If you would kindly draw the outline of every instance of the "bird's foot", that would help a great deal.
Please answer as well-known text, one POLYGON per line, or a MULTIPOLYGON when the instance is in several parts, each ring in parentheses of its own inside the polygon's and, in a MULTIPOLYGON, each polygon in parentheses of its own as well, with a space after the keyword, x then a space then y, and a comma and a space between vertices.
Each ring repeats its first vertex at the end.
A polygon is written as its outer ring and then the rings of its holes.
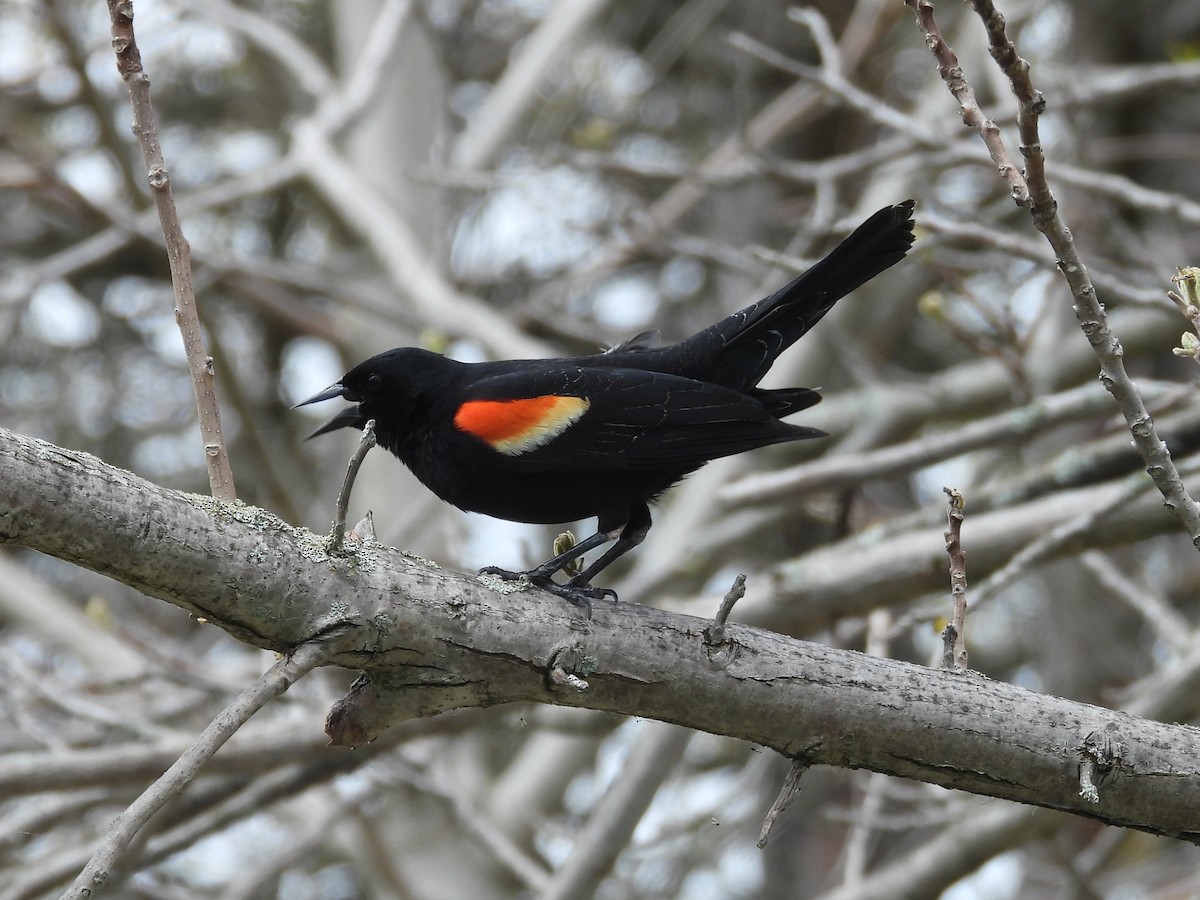
POLYGON ((491 575, 507 581, 524 581, 547 590, 575 605, 586 610, 591 618, 592 601, 610 598, 615 602, 619 597, 613 589, 593 587, 589 584, 572 579, 565 584, 554 581, 550 574, 537 569, 521 572, 515 572, 498 567, 490 566, 478 570, 480 575, 491 575))

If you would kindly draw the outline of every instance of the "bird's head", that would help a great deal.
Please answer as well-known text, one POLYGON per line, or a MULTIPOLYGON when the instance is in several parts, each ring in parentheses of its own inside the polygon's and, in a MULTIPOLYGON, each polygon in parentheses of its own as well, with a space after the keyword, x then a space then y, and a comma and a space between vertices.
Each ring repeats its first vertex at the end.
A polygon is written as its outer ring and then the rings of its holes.
POLYGON ((384 434, 402 427, 413 410, 421 404, 423 394, 438 387, 442 380, 439 374, 455 364, 439 355, 415 348, 399 348, 375 356, 350 369, 338 382, 293 407, 296 408, 340 397, 352 403, 311 434, 309 438, 347 427, 363 429, 369 420, 375 419, 381 443, 385 443, 384 434))

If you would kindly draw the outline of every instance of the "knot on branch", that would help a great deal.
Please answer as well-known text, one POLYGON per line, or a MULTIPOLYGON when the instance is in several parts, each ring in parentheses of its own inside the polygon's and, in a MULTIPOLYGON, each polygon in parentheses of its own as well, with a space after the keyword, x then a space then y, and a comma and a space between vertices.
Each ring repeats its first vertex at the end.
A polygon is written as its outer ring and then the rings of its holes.
POLYGON ((1108 779, 1115 768, 1121 763, 1126 750, 1125 745, 1109 733, 1094 731, 1087 735, 1083 743, 1077 750, 1081 758, 1079 769, 1080 796, 1091 803, 1098 803, 1100 799, 1099 788, 1108 779))

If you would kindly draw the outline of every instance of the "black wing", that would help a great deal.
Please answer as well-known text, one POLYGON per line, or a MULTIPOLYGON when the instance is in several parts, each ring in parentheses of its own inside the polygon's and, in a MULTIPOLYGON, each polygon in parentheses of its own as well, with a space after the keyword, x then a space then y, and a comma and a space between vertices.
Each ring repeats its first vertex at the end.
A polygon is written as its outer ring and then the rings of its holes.
POLYGON ((624 368, 561 367, 545 372, 518 371, 485 379, 473 386, 463 407, 478 402, 505 402, 557 397, 581 398, 586 404, 581 413, 576 405, 570 417, 552 423, 526 442, 510 442, 503 451, 513 463, 533 471, 569 468, 584 472, 660 469, 692 470, 707 461, 775 443, 825 436, 825 431, 783 423, 757 399, 720 386, 659 372, 624 368))

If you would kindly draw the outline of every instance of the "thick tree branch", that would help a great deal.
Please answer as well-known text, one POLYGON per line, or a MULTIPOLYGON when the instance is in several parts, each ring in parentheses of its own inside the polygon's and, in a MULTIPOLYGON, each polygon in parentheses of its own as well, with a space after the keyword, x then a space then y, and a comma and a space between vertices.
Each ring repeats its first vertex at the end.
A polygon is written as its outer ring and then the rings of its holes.
POLYGON ((264 511, 164 489, 88 456, 0 429, 0 541, 30 547, 99 571, 213 621, 241 640, 262 647, 288 649, 337 628, 350 636, 329 662, 363 670, 358 686, 330 714, 330 733, 336 743, 366 742, 398 721, 454 708, 526 700, 639 715, 750 741, 820 764, 862 768, 1082 814, 1113 823, 1200 842, 1200 733, 985 680, 810 644, 744 626, 726 626, 727 653, 713 654, 705 642, 706 621, 627 603, 597 605, 592 619, 538 590, 497 593, 474 577, 448 572, 376 544, 364 544, 342 559, 326 555, 322 537, 291 527, 264 511), (1093 803, 1079 795, 1079 775, 1089 735, 1104 734, 1122 750, 1093 803), (556 670, 575 679, 550 678, 556 670))

